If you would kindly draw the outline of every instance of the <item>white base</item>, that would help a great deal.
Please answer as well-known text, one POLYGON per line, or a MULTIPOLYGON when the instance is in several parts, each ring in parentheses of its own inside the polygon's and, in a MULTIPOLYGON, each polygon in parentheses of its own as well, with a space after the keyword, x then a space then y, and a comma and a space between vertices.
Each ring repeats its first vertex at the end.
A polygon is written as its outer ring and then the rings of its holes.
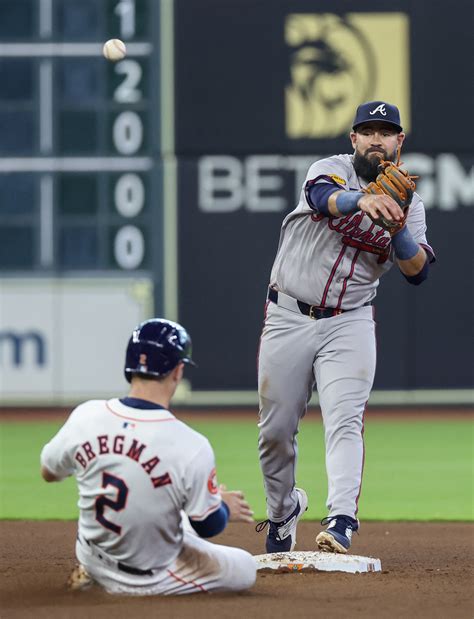
POLYGON ((290 572, 338 571, 353 573, 372 572, 380 572, 382 569, 380 559, 347 554, 348 555, 310 551, 304 551, 296 552, 289 552, 266 554, 255 556, 258 571, 275 573, 290 572))

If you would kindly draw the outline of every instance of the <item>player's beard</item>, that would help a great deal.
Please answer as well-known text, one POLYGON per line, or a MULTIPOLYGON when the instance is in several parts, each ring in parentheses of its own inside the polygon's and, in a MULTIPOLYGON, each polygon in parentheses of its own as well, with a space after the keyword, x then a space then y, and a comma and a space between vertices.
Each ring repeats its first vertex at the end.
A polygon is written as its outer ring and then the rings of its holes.
POLYGON ((385 151, 381 149, 369 149, 363 154, 356 150, 355 150, 353 158, 353 165, 357 175, 369 183, 376 180, 376 178, 379 173, 378 168, 381 160, 391 161, 395 161, 396 157, 396 150, 391 154, 389 154, 385 151), (380 156, 377 155, 373 153, 380 153, 380 156))

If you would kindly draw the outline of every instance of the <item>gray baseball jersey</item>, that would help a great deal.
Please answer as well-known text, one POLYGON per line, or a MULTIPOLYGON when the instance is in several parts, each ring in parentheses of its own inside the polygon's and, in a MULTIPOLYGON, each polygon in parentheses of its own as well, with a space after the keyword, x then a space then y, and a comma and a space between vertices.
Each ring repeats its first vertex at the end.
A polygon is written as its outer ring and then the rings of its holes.
MULTIPOLYGON (((391 268, 393 261, 390 250, 390 234, 374 223, 366 214, 359 211, 342 218, 326 217, 310 207, 302 189, 299 204, 285 219, 282 226, 278 250, 271 274, 271 285, 293 297, 312 305, 338 309, 353 309, 361 306, 375 297, 380 277, 391 268)), ((366 184, 356 175, 352 162, 352 155, 338 155, 312 163, 305 181, 319 178, 321 182, 335 182, 341 189, 360 191, 366 184)), ((423 244, 427 250, 433 253, 426 241, 425 210, 419 195, 415 193, 408 215, 407 225, 416 242, 423 244)))

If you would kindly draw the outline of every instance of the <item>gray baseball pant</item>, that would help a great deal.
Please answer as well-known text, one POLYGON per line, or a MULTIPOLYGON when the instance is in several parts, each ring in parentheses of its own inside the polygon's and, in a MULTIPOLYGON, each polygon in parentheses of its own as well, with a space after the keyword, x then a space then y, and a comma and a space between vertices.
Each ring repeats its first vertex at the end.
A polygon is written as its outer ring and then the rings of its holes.
POLYGON ((372 307, 367 306, 332 317, 315 320, 269 302, 260 344, 258 377, 260 407, 259 430, 259 453, 267 501, 268 518, 278 523, 287 518, 296 507, 295 478, 298 450, 296 437, 300 421, 306 412, 315 381, 317 386, 324 426, 328 483, 327 507, 329 516, 343 514, 354 518, 357 513, 364 461, 363 416, 374 378, 376 362, 375 324, 372 307))

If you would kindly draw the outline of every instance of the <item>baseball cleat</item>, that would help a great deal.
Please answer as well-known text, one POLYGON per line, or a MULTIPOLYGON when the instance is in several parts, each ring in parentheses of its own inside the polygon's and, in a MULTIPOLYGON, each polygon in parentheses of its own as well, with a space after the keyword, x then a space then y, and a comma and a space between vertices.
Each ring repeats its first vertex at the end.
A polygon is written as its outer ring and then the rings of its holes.
POLYGON ((74 591, 83 590, 87 589, 93 585, 93 580, 86 570, 83 565, 77 564, 72 571, 68 579, 67 584, 69 590, 74 591))
POLYGON ((283 521, 278 523, 268 520, 259 523, 256 527, 256 532, 261 532, 269 524, 266 541, 266 549, 267 553, 275 553, 292 551, 295 547, 296 543, 296 533, 297 525, 302 516, 307 509, 308 505, 307 495, 303 489, 295 488, 298 495, 298 502, 297 506, 290 516, 283 521))
POLYGON ((348 516, 341 515, 324 518, 321 522, 322 525, 328 525, 326 531, 320 532, 316 538, 316 542, 319 548, 322 552, 346 554, 351 545, 352 533, 358 531, 359 527, 359 521, 348 516))

